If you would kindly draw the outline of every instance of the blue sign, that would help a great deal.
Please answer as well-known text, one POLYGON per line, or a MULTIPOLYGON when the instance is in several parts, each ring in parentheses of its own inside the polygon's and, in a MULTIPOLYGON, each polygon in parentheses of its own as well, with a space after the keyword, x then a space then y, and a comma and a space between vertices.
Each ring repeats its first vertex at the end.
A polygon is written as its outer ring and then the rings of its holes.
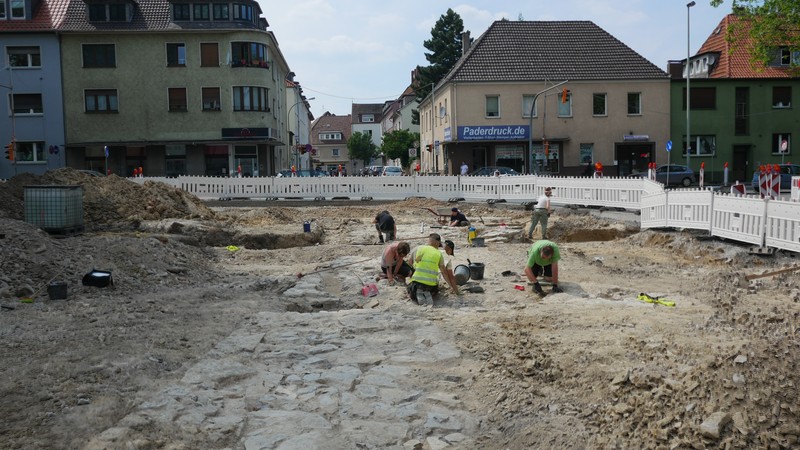
POLYGON ((109 151, 108 146, 104 146, 104 150, 105 158, 108 158, 109 156, 109 151))
POLYGON ((529 126, 525 125, 499 125, 495 126, 458 126, 458 140, 465 141, 472 141, 523 140, 528 138, 529 130, 529 126))
POLYGON ((668 140, 666 144, 666 151, 669 152, 671 151, 672 147, 672 141, 670 140, 668 140))

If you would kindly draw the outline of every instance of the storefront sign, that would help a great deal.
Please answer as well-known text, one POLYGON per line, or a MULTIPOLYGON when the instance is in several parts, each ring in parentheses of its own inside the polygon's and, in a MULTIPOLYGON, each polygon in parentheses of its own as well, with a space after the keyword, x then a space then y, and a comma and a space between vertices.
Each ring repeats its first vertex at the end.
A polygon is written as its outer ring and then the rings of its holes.
POLYGON ((221 135, 223 139, 269 139, 271 135, 269 128, 221 128, 221 135))
POLYGON ((529 131, 529 127, 525 125, 510 125, 506 126, 458 126, 458 139, 464 141, 486 141, 509 140, 523 140, 528 138, 529 131))
POLYGON ((623 135, 623 141, 649 141, 649 135, 623 135))
POLYGON ((452 141, 452 136, 451 127, 445 127, 444 130, 444 140, 445 142, 449 142, 452 141))

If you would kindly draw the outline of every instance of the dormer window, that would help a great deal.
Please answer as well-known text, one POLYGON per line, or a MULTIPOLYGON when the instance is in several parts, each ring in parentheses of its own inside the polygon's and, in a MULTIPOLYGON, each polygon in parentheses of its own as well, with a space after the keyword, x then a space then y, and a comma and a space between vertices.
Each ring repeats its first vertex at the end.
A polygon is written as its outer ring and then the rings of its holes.
POLYGON ((800 65, 800 50, 793 50, 787 47, 781 47, 778 54, 779 60, 778 62, 780 66, 800 65))
POLYGON ((25 19, 25 4, 24 0, 11 0, 10 5, 11 3, 11 19, 25 19))
POLYGON ((374 115, 372 114, 363 114, 362 117, 362 123, 374 123, 374 115))
POLYGON ((89 19, 90 22, 126 22, 131 20, 133 11, 131 6, 129 4, 116 2, 110 3, 102 3, 96 2, 88 5, 89 19))

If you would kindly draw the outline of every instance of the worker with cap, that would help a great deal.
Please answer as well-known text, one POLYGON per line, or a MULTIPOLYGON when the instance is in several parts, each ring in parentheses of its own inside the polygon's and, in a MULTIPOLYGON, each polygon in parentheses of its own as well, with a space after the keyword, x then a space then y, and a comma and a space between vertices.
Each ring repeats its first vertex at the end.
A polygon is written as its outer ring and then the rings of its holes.
POLYGON ((451 210, 450 222, 449 226, 454 227, 469 226, 470 222, 462 212, 460 212, 458 208, 454 207, 451 210))
POLYGON ((547 227, 548 219, 552 211, 550 199, 552 192, 552 187, 546 187, 543 195, 538 198, 533 210, 531 217, 531 223, 527 233, 528 240, 533 240, 533 233, 538 223, 541 224, 541 239, 547 239, 547 227))
POLYGON ((438 248, 442 245, 441 236, 435 232, 429 235, 427 245, 420 246, 413 251, 414 255, 411 262, 415 270, 407 287, 408 294, 413 302, 419 304, 433 303, 432 296, 438 293, 439 287, 439 273, 441 273, 456 295, 461 295, 454 276, 446 267, 444 259, 438 248))

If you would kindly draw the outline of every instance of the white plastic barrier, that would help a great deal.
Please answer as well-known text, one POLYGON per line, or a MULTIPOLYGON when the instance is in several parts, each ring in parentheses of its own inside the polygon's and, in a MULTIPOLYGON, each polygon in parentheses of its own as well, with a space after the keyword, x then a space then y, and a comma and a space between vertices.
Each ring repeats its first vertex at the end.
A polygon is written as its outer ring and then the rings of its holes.
POLYGON ((793 201, 800 201, 800 177, 792 177, 791 182, 791 188, 790 199, 793 201))
POLYGON ((764 227, 767 202, 757 196, 742 196, 726 194, 716 194, 714 201, 713 219, 711 225, 711 235, 762 246, 764 245, 764 227))
POLYGON ((666 207, 667 223, 672 227, 682 228, 703 229, 711 231, 711 219, 714 195, 713 191, 706 189, 697 189, 695 190, 675 190, 667 192, 666 207))
POLYGON ((766 201, 765 228, 765 245, 769 247, 773 247, 800 252, 800 203, 789 201, 766 201))
POLYGON ((667 192, 644 194, 641 199, 640 218, 640 227, 644 229, 649 228, 661 228, 668 227, 667 214, 667 192))

